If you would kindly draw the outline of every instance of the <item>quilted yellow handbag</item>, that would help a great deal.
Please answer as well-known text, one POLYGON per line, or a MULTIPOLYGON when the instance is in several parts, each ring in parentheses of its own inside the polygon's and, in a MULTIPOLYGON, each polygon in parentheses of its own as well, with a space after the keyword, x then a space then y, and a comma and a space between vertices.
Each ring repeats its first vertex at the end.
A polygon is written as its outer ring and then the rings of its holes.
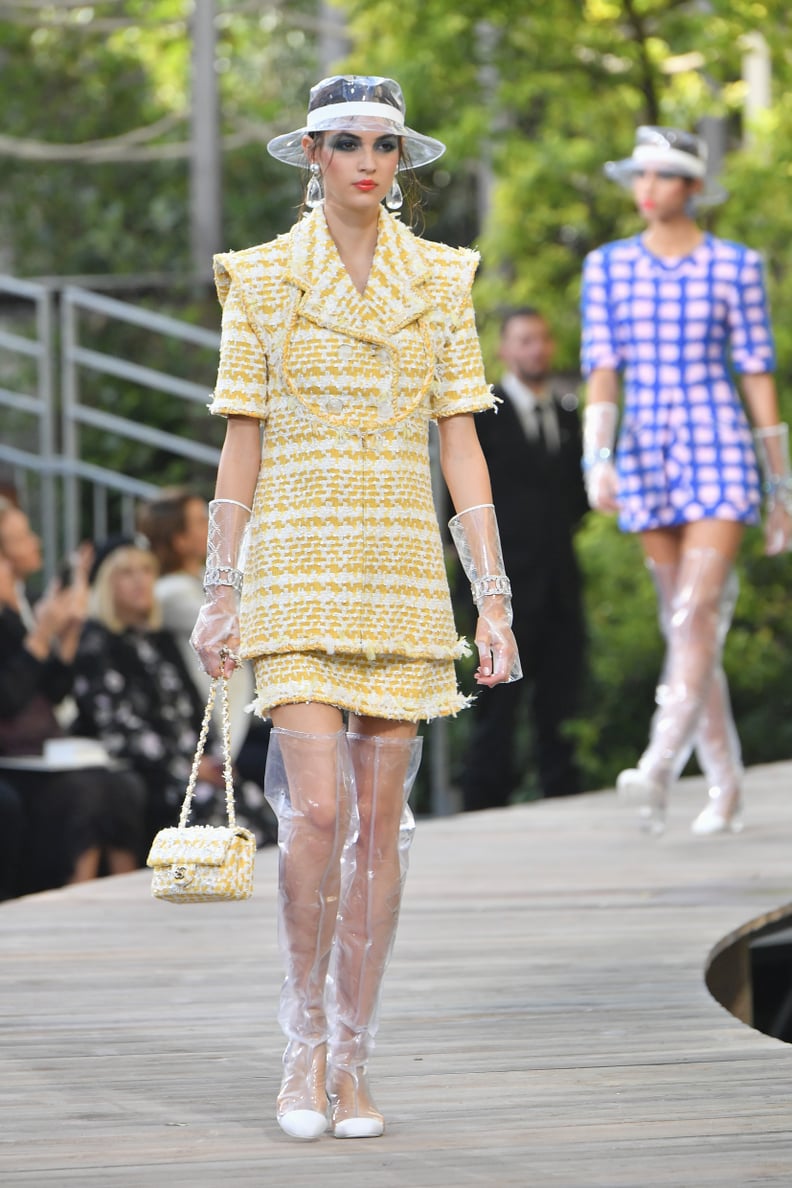
POLYGON ((190 777, 177 826, 160 830, 153 840, 146 864, 153 869, 152 896, 176 903, 190 903, 248 899, 252 894, 256 845, 254 834, 236 824, 232 773, 231 769, 227 677, 218 677, 212 682, 190 777), (221 687, 222 725, 226 803, 228 826, 188 826, 188 822, 201 758, 204 750, 218 683, 221 687))

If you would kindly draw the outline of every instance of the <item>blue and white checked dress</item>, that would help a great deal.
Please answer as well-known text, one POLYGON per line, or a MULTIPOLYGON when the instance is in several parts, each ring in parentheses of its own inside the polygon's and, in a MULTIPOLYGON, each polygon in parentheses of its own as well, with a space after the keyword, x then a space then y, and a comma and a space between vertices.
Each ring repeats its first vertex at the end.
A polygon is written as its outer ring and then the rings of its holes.
POLYGON ((747 247, 708 235, 688 257, 665 261, 646 250, 640 236, 613 242, 590 253, 585 260, 582 296, 582 369, 586 376, 599 367, 624 372, 624 403, 616 455, 619 485, 620 527, 629 532, 668 527, 708 518, 755 523, 759 520, 760 482, 750 426, 731 374, 772 372, 775 362, 761 258, 747 247))

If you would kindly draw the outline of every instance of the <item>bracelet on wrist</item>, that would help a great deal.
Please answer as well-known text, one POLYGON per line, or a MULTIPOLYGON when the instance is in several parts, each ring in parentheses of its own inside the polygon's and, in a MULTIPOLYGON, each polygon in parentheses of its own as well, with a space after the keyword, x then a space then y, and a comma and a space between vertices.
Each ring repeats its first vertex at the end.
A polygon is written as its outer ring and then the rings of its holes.
POLYGON ((763 489, 766 494, 774 494, 783 488, 792 492, 792 475, 769 475, 765 480, 763 484, 763 489))
POLYGON ((582 459, 582 467, 584 472, 587 472, 599 464, 612 461, 613 455, 613 448, 604 446, 598 449, 587 452, 582 459))
POLYGON ((770 476, 762 483, 768 511, 780 503, 791 516, 792 514, 792 476, 770 476))
POLYGON ((206 569, 203 582, 203 587, 205 591, 211 588, 219 586, 231 587, 238 592, 242 591, 243 575, 242 570, 229 566, 211 566, 206 569))
POLYGON ((511 597, 511 585, 509 579, 504 575, 484 575, 471 583, 471 591, 475 605, 480 609, 481 602, 486 597, 497 595, 511 597))

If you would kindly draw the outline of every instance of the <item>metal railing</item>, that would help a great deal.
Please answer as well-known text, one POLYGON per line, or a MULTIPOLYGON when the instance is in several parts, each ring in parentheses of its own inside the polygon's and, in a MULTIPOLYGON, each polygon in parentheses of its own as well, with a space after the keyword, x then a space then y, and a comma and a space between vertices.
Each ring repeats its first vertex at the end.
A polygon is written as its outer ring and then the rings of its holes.
POLYGON ((0 275, 0 293, 12 296, 28 313, 32 305, 34 336, 28 336, 0 326, 0 351, 8 352, 10 364, 0 367, 0 406, 9 411, 3 418, 3 430, 0 434, 0 461, 8 465, 12 485, 19 491, 27 507, 35 507, 42 530, 42 544, 46 568, 52 570, 59 545, 55 513, 56 497, 55 477, 58 467, 58 456, 56 451, 53 376, 53 304, 51 292, 39 284, 0 275), (18 364, 25 360, 32 361, 34 372, 31 391, 4 385, 16 382, 20 368, 18 364), (31 416, 35 422, 34 436, 37 447, 35 451, 14 443, 14 436, 24 441, 28 437, 20 423, 31 416), (16 432, 10 427, 14 419, 16 432))
POLYGON ((81 426, 88 426, 130 441, 134 441, 216 469, 218 448, 190 440, 188 436, 168 432, 129 417, 121 416, 90 404, 83 398, 82 371, 113 378, 146 390, 196 404, 207 405, 208 386, 83 345, 80 339, 80 313, 88 312, 190 345, 204 347, 216 353, 220 336, 199 326, 74 286, 64 288, 61 299, 61 408, 65 533, 70 548, 79 541, 81 526, 81 483, 90 482, 93 492, 94 536, 106 535, 109 526, 108 501, 110 493, 121 494, 121 529, 127 531, 134 525, 134 500, 151 497, 158 488, 152 477, 124 475, 82 461, 81 426))
POLYGON ((92 460, 82 447, 82 430, 85 426, 127 442, 135 442, 206 468, 207 480, 218 463, 218 448, 180 434, 164 432, 142 417, 123 416, 92 404, 86 394, 88 377, 104 377, 142 390, 153 400, 161 396, 204 406, 208 400, 209 386, 92 347, 82 339, 81 316, 98 315, 110 325, 134 326, 149 334, 216 353, 220 335, 197 325, 72 285, 60 291, 37 283, 0 275, 0 295, 13 299, 14 315, 0 320, 0 409, 5 408, 0 435, 0 464, 42 537, 45 576, 53 574, 59 557, 87 537, 98 539, 114 531, 133 531, 137 501, 152 497, 161 485, 149 467, 137 474, 123 473, 92 460), (33 365, 32 380, 24 365, 27 360, 33 365), (18 332, 21 321, 29 333, 18 332))

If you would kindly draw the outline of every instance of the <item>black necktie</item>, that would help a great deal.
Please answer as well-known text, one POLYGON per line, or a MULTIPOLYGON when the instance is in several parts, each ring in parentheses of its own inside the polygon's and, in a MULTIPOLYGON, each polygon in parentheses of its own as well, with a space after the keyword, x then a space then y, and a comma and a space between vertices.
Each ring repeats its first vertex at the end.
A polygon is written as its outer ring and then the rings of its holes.
POLYGON ((537 441, 544 452, 547 452, 548 447, 544 421, 544 405, 536 402, 534 406, 534 410, 536 423, 536 431, 537 441))

